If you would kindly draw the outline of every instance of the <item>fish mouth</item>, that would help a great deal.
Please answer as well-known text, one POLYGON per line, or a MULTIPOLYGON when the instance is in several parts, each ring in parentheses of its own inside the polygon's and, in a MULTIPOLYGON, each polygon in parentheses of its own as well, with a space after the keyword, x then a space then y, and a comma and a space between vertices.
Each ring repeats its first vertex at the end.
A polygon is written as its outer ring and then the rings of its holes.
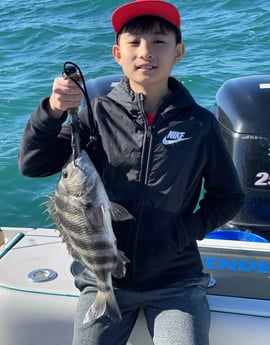
POLYGON ((82 170, 81 158, 79 157, 75 158, 73 155, 72 160, 73 161, 71 161, 74 168, 76 168, 80 170, 82 170))

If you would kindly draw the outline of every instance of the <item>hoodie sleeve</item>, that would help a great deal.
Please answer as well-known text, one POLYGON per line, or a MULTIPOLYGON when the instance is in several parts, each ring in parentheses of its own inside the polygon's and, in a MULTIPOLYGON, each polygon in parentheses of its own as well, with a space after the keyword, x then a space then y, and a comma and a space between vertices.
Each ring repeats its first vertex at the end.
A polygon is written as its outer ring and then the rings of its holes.
MULTIPOLYGON (((49 98, 45 98, 31 115, 25 128, 21 142, 18 158, 18 164, 20 172, 24 175, 30 177, 41 177, 51 175, 60 171, 71 154, 71 133, 70 126, 64 124, 67 118, 67 112, 64 112, 60 119, 56 119, 50 116, 46 111, 46 104, 49 98)), ((81 138, 84 143, 83 137, 89 139, 89 133, 82 124, 81 138)))
POLYGON ((218 122, 213 116, 212 124, 207 143, 209 152, 207 163, 204 170, 204 196, 200 201, 198 209, 191 215, 186 215, 183 219, 183 224, 186 229, 184 233, 187 237, 184 241, 187 243, 193 240, 202 240, 207 233, 226 223, 234 217, 243 205, 244 201, 244 195, 236 169, 229 153, 222 137, 218 122))

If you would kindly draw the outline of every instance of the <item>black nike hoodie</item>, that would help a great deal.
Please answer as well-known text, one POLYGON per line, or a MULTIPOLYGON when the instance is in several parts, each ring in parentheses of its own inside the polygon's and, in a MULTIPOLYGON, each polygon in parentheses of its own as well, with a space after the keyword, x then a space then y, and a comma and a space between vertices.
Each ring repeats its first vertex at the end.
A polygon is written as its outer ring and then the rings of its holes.
MULTIPOLYGON (((244 195, 234 165, 223 140, 217 121, 212 113, 197 104, 188 91, 178 80, 170 77, 168 83, 171 94, 164 99, 160 106, 152 126, 148 125, 144 107, 144 96, 133 92, 129 87, 129 83, 126 77, 107 95, 95 98, 92 102, 92 113, 98 138, 95 148, 89 143, 90 119, 86 108, 80 113, 81 125, 81 147, 87 151, 98 170, 110 199, 126 207, 134 217, 133 220, 113 223, 119 249, 124 251, 129 260, 126 277, 120 280, 114 280, 114 284, 122 288, 145 289, 157 288, 187 278, 191 278, 201 275, 202 265, 196 241, 203 239, 206 234, 234 217, 244 202, 244 195), (202 186, 204 190, 203 196, 199 202, 202 186)), ((66 118, 65 113, 60 120, 50 117, 45 110, 46 98, 31 116, 24 132, 19 157, 19 166, 22 173, 28 176, 46 176, 59 172, 71 153, 70 136, 70 125, 62 125, 66 118)))

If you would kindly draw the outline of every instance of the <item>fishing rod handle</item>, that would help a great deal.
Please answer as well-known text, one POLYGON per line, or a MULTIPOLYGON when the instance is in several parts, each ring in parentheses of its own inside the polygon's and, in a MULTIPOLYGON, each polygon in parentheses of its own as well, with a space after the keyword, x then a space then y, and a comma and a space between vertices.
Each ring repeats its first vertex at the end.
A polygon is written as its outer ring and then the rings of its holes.
MULTIPOLYGON (((77 72, 76 68, 73 66, 66 66, 63 72, 62 73, 64 79, 73 79, 79 82, 80 81, 80 77, 78 73, 77 72)), ((67 109, 68 113, 71 115, 77 114, 79 110, 79 107, 72 107, 67 109)))

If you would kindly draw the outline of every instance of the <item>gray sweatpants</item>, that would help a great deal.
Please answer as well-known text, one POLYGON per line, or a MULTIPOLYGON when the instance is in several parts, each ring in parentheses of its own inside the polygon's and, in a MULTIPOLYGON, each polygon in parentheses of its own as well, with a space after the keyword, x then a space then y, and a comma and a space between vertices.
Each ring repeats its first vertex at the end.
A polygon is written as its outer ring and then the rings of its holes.
POLYGON ((141 291, 115 289, 115 294, 122 316, 122 320, 119 324, 113 325, 109 325, 104 318, 96 321, 92 324, 83 325, 83 320, 86 312, 90 305, 94 302, 97 291, 91 278, 87 287, 86 282, 88 273, 85 272, 76 278, 76 284, 78 287, 85 286, 81 292, 77 307, 75 316, 73 345, 126 345, 141 308, 145 315, 148 329, 155 345, 209 345, 210 312, 206 294, 206 289, 209 279, 209 275, 203 275, 199 278, 187 280, 172 284, 160 289, 141 291))

